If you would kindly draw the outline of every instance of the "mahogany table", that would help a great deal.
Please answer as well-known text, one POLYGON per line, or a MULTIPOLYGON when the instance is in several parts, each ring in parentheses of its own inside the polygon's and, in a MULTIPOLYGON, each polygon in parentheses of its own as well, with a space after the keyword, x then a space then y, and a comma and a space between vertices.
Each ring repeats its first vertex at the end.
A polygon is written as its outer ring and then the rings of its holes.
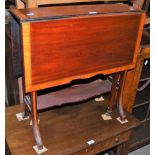
MULTIPOLYGON (((33 129, 36 142, 39 149, 42 149, 43 146, 37 119, 37 102, 37 91, 70 83, 71 82, 77 79, 87 79, 100 74, 108 75, 114 73, 114 79, 112 85, 112 94, 107 113, 110 114, 112 110, 112 105, 116 103, 121 120, 124 121, 126 117, 122 107, 122 94, 124 86, 126 71, 135 67, 136 62, 139 51, 140 43, 145 17, 145 13, 127 5, 121 4, 108 4, 104 5, 95 5, 61 6, 44 8, 26 9, 11 9, 12 19, 12 30, 11 32, 14 50, 13 54, 16 59, 14 68, 21 72, 23 77, 24 93, 30 93, 30 102, 29 99, 25 107, 25 115, 24 117, 31 113, 33 125, 33 129)), ((105 84, 104 82, 99 80, 94 83, 98 85, 91 83, 86 90, 93 96, 101 94, 102 88, 105 84), (91 90, 97 90, 92 94, 91 94, 91 90), (100 88, 101 91, 96 91, 100 88)), ((75 88, 84 87, 78 84, 71 87, 68 92, 75 92, 75 88)), ((52 102, 48 102, 49 107, 56 106, 52 102)), ((90 96, 85 97, 85 95, 78 99, 88 99, 90 96)), ((58 105, 65 104, 60 101, 58 105)), ((70 101, 65 101, 65 103, 70 101)))

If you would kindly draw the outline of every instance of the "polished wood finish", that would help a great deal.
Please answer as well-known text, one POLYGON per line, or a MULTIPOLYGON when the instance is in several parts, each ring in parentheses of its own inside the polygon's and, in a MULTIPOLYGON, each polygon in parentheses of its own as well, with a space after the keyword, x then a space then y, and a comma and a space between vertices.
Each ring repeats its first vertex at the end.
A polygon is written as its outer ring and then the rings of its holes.
MULTIPOLYGON (((119 4, 117 5, 106 5, 102 6, 94 5, 94 11, 100 14, 90 15, 88 17, 88 12, 92 10, 92 6, 78 6, 80 13, 73 11, 77 6, 71 6, 63 7, 70 11, 67 11, 62 17, 62 12, 58 13, 58 10, 62 7, 56 7, 56 12, 52 12, 51 16, 48 14, 43 19, 49 18, 48 21, 44 21, 40 20, 43 16, 39 13, 43 11, 42 9, 38 9, 35 14, 31 19, 40 21, 29 22, 30 18, 26 17, 27 10, 20 11, 18 15, 16 10, 11 11, 17 18, 21 20, 22 24, 23 48, 24 75, 25 77, 25 91, 29 92, 68 83, 75 79, 92 77, 97 74, 109 74, 134 68, 138 54, 140 41, 144 22, 145 14, 138 11, 130 12, 128 5, 119 4), (116 13, 121 8, 127 11, 123 13, 116 13), (52 19, 53 18, 63 18, 58 20, 52 19), (110 10, 111 15, 105 14, 109 12, 110 10)), ((49 12, 53 7, 45 9, 49 12)), ((32 14, 35 9, 29 10, 32 14)))
POLYGON ((126 118, 126 116, 123 110, 122 103, 122 98, 124 87, 126 76, 126 70, 125 72, 115 73, 113 77, 113 81, 111 89, 111 96, 108 107, 107 112, 108 115, 111 115, 113 108, 112 110, 114 104, 115 105, 116 105, 118 110, 119 116, 120 114, 120 118, 123 122, 126 118))
MULTIPOLYGON (((132 112, 135 101, 135 99, 139 82, 140 80, 142 70, 144 61, 144 59, 146 59, 150 58, 150 31, 147 27, 146 29, 144 28, 141 42, 141 46, 139 54, 137 60, 136 65, 134 69, 128 71, 127 74, 123 96, 124 108, 128 110, 130 112, 132 112)), ((139 5, 138 7, 142 9, 143 4, 144 6, 144 9, 147 8, 149 5, 150 1, 148 0, 139 0, 139 5), (146 7, 145 6, 146 4, 148 6, 146 7), (144 3, 145 1, 145 5, 144 3)), ((150 24, 149 20, 147 18, 149 17, 146 17, 145 24, 150 24), (147 23, 146 21, 147 19, 147 23)), ((148 11, 148 9, 144 10, 146 11, 148 11)))
POLYGON ((30 44, 30 24, 28 23, 26 23, 22 25, 22 35, 23 51, 27 51, 25 52, 23 52, 22 59, 23 59, 24 77, 23 77, 25 81, 25 83, 24 87, 25 85, 30 86, 31 84, 31 52, 30 47, 31 49, 30 44), (27 72, 27 74, 24 73, 27 72))
POLYGON ((37 20, 37 19, 39 20, 43 18, 43 20, 48 19, 58 19, 70 17, 75 17, 84 16, 89 15, 87 16, 93 15, 93 12, 96 12, 96 14, 115 13, 128 12, 132 13, 139 11, 137 12, 141 12, 141 10, 136 8, 134 8, 128 5, 122 4, 104 4, 96 5, 98 4, 94 4, 90 5, 81 5, 63 6, 45 7, 38 8, 34 8, 18 9, 11 9, 11 13, 21 22, 26 20, 28 21, 37 20), (30 14, 28 13, 34 13, 32 14, 28 15, 30 14), (91 13, 92 11, 92 15, 91 13))
POLYGON ((130 71, 128 71, 127 76, 127 77, 126 81, 123 95, 123 99, 124 103, 127 103, 123 105, 125 106, 124 107, 130 112, 132 112, 133 107, 134 103, 137 90, 140 78, 143 65, 144 59, 149 58, 150 56, 150 48, 148 47, 146 48, 142 48, 141 51, 140 55, 139 55, 137 63, 136 68, 130 71))
POLYGON ((118 94, 118 99, 115 101, 119 102, 117 103, 119 115, 120 115, 120 118, 122 121, 126 119, 126 116, 123 110, 122 104, 123 106, 122 97, 124 89, 125 79, 126 81, 126 75, 127 71, 123 71, 125 72, 121 72, 119 76, 118 83, 119 84, 118 87, 119 87, 118 94))
POLYGON ((39 9, 27 9, 21 10, 13 9, 11 12, 13 16, 19 22, 21 31, 22 47, 23 77, 24 89, 26 93, 31 92, 31 109, 33 124, 33 129, 36 142, 39 149, 42 149, 42 143, 37 120, 37 114, 36 91, 43 89, 65 84, 77 79, 89 78, 99 74, 104 74, 119 73, 117 81, 118 90, 116 92, 116 102, 121 120, 124 120, 126 117, 123 111, 122 104, 122 94, 124 87, 124 83, 126 71, 135 67, 137 57, 144 23, 145 15, 142 11, 134 10, 130 10, 129 6, 121 4, 111 5, 100 5, 71 6, 55 7, 39 9))
POLYGON ((111 91, 111 95, 110 100, 108 104, 107 114, 108 112, 109 116, 111 114, 113 109, 113 105, 116 105, 116 101, 117 95, 116 91, 118 90, 117 85, 119 74, 117 73, 115 74, 113 74, 112 78, 113 78, 112 82, 111 91))
POLYGON ((33 126, 32 124, 33 130, 33 131, 35 138, 38 149, 43 149, 42 139, 41 138, 39 129, 38 124, 38 120, 37 113, 36 108, 37 110, 37 97, 36 99, 37 95, 36 92, 32 92, 31 95, 31 104, 32 102, 31 108, 32 118, 32 122, 33 126))
MULTIPOLYGON (((108 100, 105 98, 104 104, 98 102, 90 101, 86 103, 73 105, 74 106, 66 106, 62 108, 57 108, 43 113, 39 113, 40 123, 40 129, 44 140, 44 144, 49 150, 43 154, 48 155, 52 154, 57 155, 64 154, 68 155, 69 154, 90 155, 95 154, 127 142, 130 138, 130 134, 132 131, 139 123, 131 114, 127 113, 128 123, 122 125, 115 119, 118 115, 116 111, 113 112, 112 117, 113 119, 108 121, 104 121, 101 116, 106 109, 106 105, 108 100), (91 145, 87 145, 87 141, 94 139, 95 143, 91 145)), ((32 137, 31 127, 29 126, 30 120, 28 120, 21 122, 17 121, 15 114, 21 112, 23 108, 23 105, 17 105, 17 106, 6 108, 6 140, 11 151, 12 155, 25 155, 29 154, 34 155, 36 154, 32 147, 35 143, 32 137)), ((129 149, 129 144, 126 150, 129 149)))
POLYGON ((139 54, 138 57, 136 65, 137 66, 133 69, 128 71, 127 74, 123 96, 124 108, 125 108, 130 112, 132 112, 133 107, 135 100, 137 90, 140 78, 143 65, 144 59, 150 58, 150 49, 149 40, 150 36, 149 35, 149 31, 148 33, 145 29, 143 35, 143 36, 141 44, 141 49, 139 54))
MULTIPOLYGON (((77 19, 72 21, 68 20, 63 20, 65 21, 47 23, 45 22, 39 24, 37 23, 31 23, 31 40, 36 40, 31 42, 31 61, 31 71, 29 74, 27 68, 25 74, 31 75, 31 84, 26 84, 26 92, 36 90, 67 83, 74 79, 83 78, 87 78, 93 76, 97 74, 106 74, 123 70, 129 69, 133 67, 132 63, 134 54, 134 44, 137 36, 130 36, 132 30, 135 31, 131 34, 136 34, 138 28, 133 28, 135 23, 137 26, 139 21, 135 20, 131 16, 131 21, 133 22, 130 26, 130 28, 127 27, 125 31, 121 31, 121 30, 127 23, 120 25, 120 31, 117 31, 118 26, 115 28, 113 25, 112 21, 116 24, 123 20, 127 21, 125 17, 120 16, 116 16, 116 18, 111 18, 109 21, 106 17, 104 18, 99 18, 93 17, 85 20, 77 19), (107 43, 108 39, 113 41, 113 43, 109 42, 107 43), (123 47, 129 47, 131 44, 131 49, 123 47), (120 44, 114 41, 119 40, 120 44), (108 22, 110 24, 106 30, 108 22), (42 42, 46 40, 46 45, 42 42), (90 24, 92 28, 88 28, 90 24), (43 58, 42 54, 46 55, 43 58), (40 31, 40 27, 43 27, 40 31), (52 43, 51 40, 55 40, 52 43), (70 22, 72 24, 70 27, 70 22), (124 35, 126 38, 124 40, 124 35)), ((30 59, 24 58, 27 63, 30 59)), ((26 49, 23 53, 27 53, 26 49)), ((24 65, 27 67, 27 64, 24 65)))

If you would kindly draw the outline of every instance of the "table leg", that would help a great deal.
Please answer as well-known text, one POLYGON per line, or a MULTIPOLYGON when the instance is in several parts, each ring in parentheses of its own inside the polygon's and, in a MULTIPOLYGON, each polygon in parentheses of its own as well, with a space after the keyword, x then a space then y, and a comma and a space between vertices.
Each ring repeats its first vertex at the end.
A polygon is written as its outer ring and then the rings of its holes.
POLYGON ((123 143, 114 148, 108 152, 108 155, 128 155, 129 147, 129 143, 130 145, 129 141, 127 141, 123 143))
POLYGON ((108 107, 107 114, 111 115, 110 114, 112 113, 112 109, 114 104, 117 105, 118 112, 120 116, 121 121, 124 121, 126 118, 126 116, 123 109, 122 102, 122 97, 124 86, 126 74, 126 71, 122 72, 114 74, 113 79, 111 91, 111 96, 108 107))
POLYGON ((32 121, 33 131, 35 138, 37 146, 39 150, 44 148, 43 147, 43 146, 41 137, 39 129, 38 121, 37 114, 37 103, 36 96, 36 92, 34 91, 35 92, 31 92, 31 102, 32 108, 31 106, 32 121))
POLYGON ((127 142, 129 141, 125 142, 119 145, 116 149, 115 155, 128 155, 128 150, 129 152, 128 148, 129 150, 129 142, 127 142))
POLYGON ((30 112, 29 108, 27 107, 26 103, 22 104, 24 105, 24 114, 23 118, 25 118, 29 116, 30 112))
POLYGON ((122 96, 124 88, 125 79, 126 75, 126 71, 123 71, 125 72, 121 72, 119 75, 118 84, 118 92, 116 101, 117 105, 118 112, 120 116, 121 121, 124 121, 126 118, 126 116, 123 109, 122 96))
POLYGON ((108 105, 107 114, 109 114, 109 116, 112 112, 113 105, 116 104, 116 98, 117 94, 116 87, 119 76, 119 74, 117 73, 113 75, 113 79, 111 89, 111 95, 110 100, 108 105))

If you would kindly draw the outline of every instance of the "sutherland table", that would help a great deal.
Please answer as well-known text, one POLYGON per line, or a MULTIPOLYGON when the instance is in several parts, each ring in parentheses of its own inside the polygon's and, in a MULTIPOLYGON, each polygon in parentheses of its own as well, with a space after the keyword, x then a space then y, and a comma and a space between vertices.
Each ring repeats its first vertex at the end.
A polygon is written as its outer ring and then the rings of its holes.
MULTIPOLYGON (((104 121, 101 116, 106 109, 106 99, 103 104, 103 102, 96 102, 92 100, 86 103, 71 105, 73 106, 66 106, 48 111, 39 114, 40 122, 40 127, 45 146, 48 148, 48 151, 43 153, 43 155, 68 155, 72 154, 77 155, 91 155, 116 147, 116 155, 127 155, 129 147, 129 142, 132 130, 140 123, 130 114, 128 112, 127 115, 129 122, 125 124, 119 123, 116 119, 118 115, 115 110, 112 115, 113 119, 108 121, 104 121), (95 144, 89 145, 86 143, 91 140, 95 140, 95 144)), ((17 121, 16 114, 22 111, 23 105, 17 105, 12 107, 6 108, 6 140, 10 149, 11 155, 36 155, 35 151, 31 148, 34 144, 34 140, 32 137, 32 130, 30 124, 30 119, 22 122, 17 121)))
MULTIPOLYGON (((15 9, 11 10, 12 18, 12 23, 11 32, 13 44, 14 67, 17 71, 21 72, 23 77, 24 91, 26 93, 30 93, 31 99, 27 102, 25 110, 25 117, 29 111, 32 115, 33 129, 38 149, 42 149, 43 145, 39 130, 37 119, 37 110, 40 106, 37 98, 37 91, 47 88, 58 86, 69 83, 74 80, 90 78, 101 73, 105 75, 115 73, 112 85, 112 94, 108 111, 111 114, 113 102, 117 104, 118 109, 122 122, 126 119, 122 106, 122 95, 126 73, 126 71, 135 67, 141 39, 145 16, 144 12, 135 9, 127 5, 121 4, 107 4, 105 5, 93 5, 61 6, 44 8, 26 9, 20 9, 22 10, 15 9)), ((82 86, 83 90, 88 90, 89 94, 98 95, 102 93, 97 90, 101 90, 106 84, 100 80, 90 84, 82 86), (87 85, 91 89, 85 89, 87 85)), ((77 90, 81 86, 78 85, 71 87, 69 95, 77 90)), ((42 101, 41 106, 48 105, 48 107, 57 106, 51 101, 45 104, 42 101)), ((88 95, 83 95, 81 90, 81 96, 77 99, 88 99, 88 95)), ((53 135, 57 134, 53 130, 53 135)), ((57 105, 64 104, 61 102, 57 105)), ((70 102, 70 100, 64 102, 70 102)), ((48 119, 53 119, 52 117, 48 119)))

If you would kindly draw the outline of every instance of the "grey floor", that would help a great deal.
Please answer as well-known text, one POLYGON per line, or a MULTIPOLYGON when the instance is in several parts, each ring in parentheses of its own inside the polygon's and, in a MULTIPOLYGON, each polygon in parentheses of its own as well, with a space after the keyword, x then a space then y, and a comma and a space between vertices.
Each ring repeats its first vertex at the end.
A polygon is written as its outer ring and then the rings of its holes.
POLYGON ((129 155, 150 155, 150 145, 147 145, 139 149, 128 154, 129 155))
MULTIPOLYGON (((143 147, 128 154, 129 155, 150 155, 150 145, 147 145, 143 147)), ((109 155, 107 153, 103 155, 109 155)))

